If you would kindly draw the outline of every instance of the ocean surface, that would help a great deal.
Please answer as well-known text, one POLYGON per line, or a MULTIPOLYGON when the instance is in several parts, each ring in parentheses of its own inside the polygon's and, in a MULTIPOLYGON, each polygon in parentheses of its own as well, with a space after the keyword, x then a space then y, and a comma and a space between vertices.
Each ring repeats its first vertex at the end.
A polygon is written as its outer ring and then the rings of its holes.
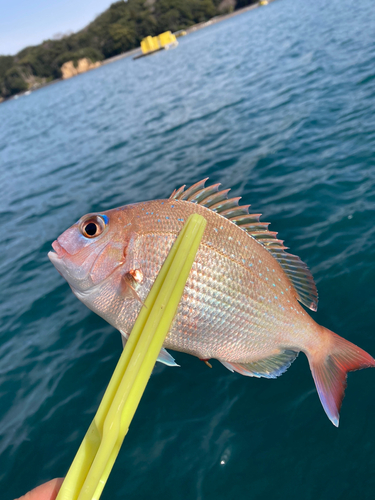
MULTIPOLYGON (((375 355, 375 11, 372 0, 337 0, 327 1, 281 0, 182 37, 178 48, 136 61, 127 58, 0 105, 0 218, 0 469, 1 499, 10 500, 44 481, 65 474, 94 415, 121 352, 120 334, 80 303, 46 257, 52 241, 83 214, 150 199, 168 197, 174 188, 208 177, 228 187, 276 230, 289 248, 308 264, 316 280, 320 299, 318 313, 311 313, 318 322, 375 355)), ((375 369, 350 374, 338 430, 329 422, 320 404, 305 355, 301 354, 285 375, 276 380, 252 379, 231 373, 214 360, 212 371, 196 358, 174 352, 180 369, 157 365, 102 496, 103 500, 118 499, 248 500, 273 499, 325 500, 374 499, 375 482, 375 369)))

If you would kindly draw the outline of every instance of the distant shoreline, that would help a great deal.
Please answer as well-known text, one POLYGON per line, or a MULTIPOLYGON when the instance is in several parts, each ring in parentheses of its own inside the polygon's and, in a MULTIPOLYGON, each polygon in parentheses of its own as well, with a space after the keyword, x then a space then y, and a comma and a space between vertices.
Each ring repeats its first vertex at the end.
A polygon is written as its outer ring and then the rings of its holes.
MULTIPOLYGON (((207 21, 200 23, 198 23, 190 27, 185 29, 187 35, 220 22, 260 7, 260 3, 259 2, 227 14, 216 16, 207 21)), ((140 46, 136 48, 106 59, 102 61, 100 67, 117 61, 121 59, 137 55, 141 52, 140 46)), ((31 92, 33 92, 54 84, 64 81, 64 78, 59 78, 40 85, 33 89, 28 89, 27 91, 16 94, 8 98, 1 100, 0 98, 0 103, 15 99, 31 92)), ((276 0, 268 0, 269 4, 276 0)))
MULTIPOLYGON (((207 21, 200 23, 195 24, 190 27, 185 29, 187 35, 194 32, 207 27, 225 20, 236 16, 260 7, 259 2, 246 7, 237 10, 230 13, 214 17, 207 21)), ((140 46, 138 48, 128 51, 113 57, 107 59, 102 62, 101 65, 104 65, 118 60, 124 58, 134 55, 136 55, 141 52, 140 46)), ((269 4, 276 0, 268 0, 269 4)))

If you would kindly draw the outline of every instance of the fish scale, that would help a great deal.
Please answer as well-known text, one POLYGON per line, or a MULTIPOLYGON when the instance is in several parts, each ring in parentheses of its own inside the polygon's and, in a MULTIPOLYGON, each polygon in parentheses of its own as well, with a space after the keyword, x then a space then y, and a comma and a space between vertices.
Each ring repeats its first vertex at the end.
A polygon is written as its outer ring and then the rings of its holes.
MULTIPOLYGON (((306 354, 323 408, 333 424, 337 426, 348 372, 375 365, 375 360, 363 350, 316 323, 298 302, 315 311, 317 307, 318 295, 313 278, 306 265, 298 257, 288 253, 283 241, 277 238, 277 233, 268 230, 268 223, 259 222, 260 214, 249 214, 248 206, 239 206, 239 198, 228 199, 228 190, 219 191, 219 183, 206 188, 204 179, 187 189, 183 186, 173 192, 169 199, 148 201, 122 207, 97 214, 88 214, 67 230, 53 243, 54 252, 49 252, 49 257, 62 276, 66 278, 76 296, 90 308, 120 331, 125 341, 130 333, 141 308, 171 248, 188 217, 195 212, 202 215, 208 222, 192 267, 172 326, 165 340, 164 347, 188 353, 205 360, 216 358, 228 369, 247 376, 275 378, 284 373, 301 350, 306 354)), ((158 359, 169 365, 175 365, 173 358, 163 349, 158 359)))
MULTIPOLYGON (((188 216, 192 213, 201 213, 209 222, 186 286, 173 327, 166 338, 165 347, 190 353, 201 358, 214 358, 237 362, 248 362, 269 352, 270 347, 275 353, 280 350, 279 334, 283 333, 286 347, 300 350, 300 340, 293 338, 293 324, 299 323, 282 313, 293 300, 295 314, 307 315, 295 299, 295 293, 280 266, 264 247, 245 232, 227 219, 202 206, 178 200, 158 200, 131 206, 131 227, 139 236, 135 244, 133 260, 128 264, 131 268, 140 268, 145 276, 145 283, 136 289, 144 301, 171 247, 188 216), (257 319, 262 313, 262 309, 267 309, 267 314, 273 317, 274 325, 270 332, 268 322, 257 319), (231 337, 232 341, 223 353, 223 340, 231 337), (203 294, 200 290, 202 284, 206 288, 203 294), (276 278, 279 273, 283 278, 276 278), (260 336, 264 342, 259 343, 260 336), (258 296, 264 297, 263 302, 258 296), (266 270, 267 262, 270 267, 266 270), (200 326, 196 328, 197 321, 200 326)), ((142 305, 135 299, 124 305, 117 327, 129 334, 142 305)), ((128 228, 128 212, 124 209, 123 216, 128 228)))

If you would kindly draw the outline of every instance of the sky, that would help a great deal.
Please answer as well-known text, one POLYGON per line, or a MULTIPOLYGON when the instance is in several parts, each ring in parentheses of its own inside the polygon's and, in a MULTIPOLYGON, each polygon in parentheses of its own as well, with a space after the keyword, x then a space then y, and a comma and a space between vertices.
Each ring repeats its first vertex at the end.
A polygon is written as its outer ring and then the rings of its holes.
POLYGON ((29 45, 36 45, 58 33, 65 33, 71 31, 77 31, 83 28, 97 16, 109 7, 108 6, 116 0, 0 0, 0 55, 13 55, 29 45))

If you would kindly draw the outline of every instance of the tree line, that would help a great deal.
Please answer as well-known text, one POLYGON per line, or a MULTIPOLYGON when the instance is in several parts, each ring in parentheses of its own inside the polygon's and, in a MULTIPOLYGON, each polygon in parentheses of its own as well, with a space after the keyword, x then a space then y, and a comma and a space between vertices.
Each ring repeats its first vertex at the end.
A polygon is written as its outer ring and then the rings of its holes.
POLYGON ((137 47, 142 39, 148 35, 155 36, 165 31, 175 31, 187 28, 197 23, 206 21, 219 14, 224 14, 252 3, 256 0, 130 0, 115 2, 91 23, 79 32, 64 36, 59 39, 47 40, 39 45, 25 48, 14 56, 0 56, 0 97, 5 98, 38 85, 61 77, 61 66, 68 61, 72 61, 76 65, 79 59, 86 57, 93 62, 99 61, 122 53, 137 47))

